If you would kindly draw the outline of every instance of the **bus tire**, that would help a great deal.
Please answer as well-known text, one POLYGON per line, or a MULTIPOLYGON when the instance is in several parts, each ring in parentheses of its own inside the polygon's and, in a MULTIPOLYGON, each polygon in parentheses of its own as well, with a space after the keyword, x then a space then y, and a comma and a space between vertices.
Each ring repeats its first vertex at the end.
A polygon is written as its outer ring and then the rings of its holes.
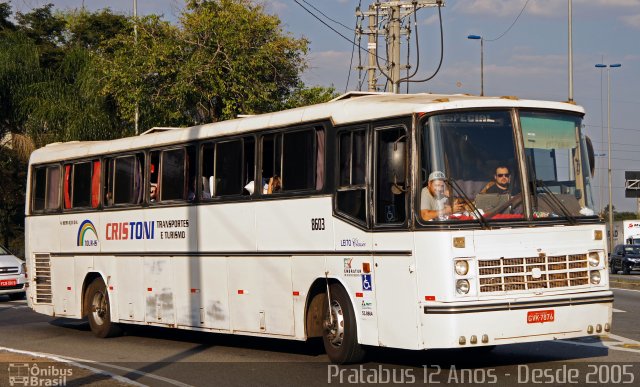
POLYGON ((110 315, 110 305, 109 296, 105 284, 101 278, 96 278, 88 287, 85 294, 85 301, 86 309, 91 330, 97 337, 104 338, 117 336, 122 333, 121 327, 117 324, 111 322, 110 315))
POLYGON ((360 362, 364 358, 365 352, 361 345, 357 342, 357 328, 355 314, 351 301, 345 289, 339 284, 330 284, 331 308, 331 320, 329 316, 329 306, 326 297, 324 304, 324 319, 323 342, 325 350, 331 362, 338 364, 347 364, 360 362))

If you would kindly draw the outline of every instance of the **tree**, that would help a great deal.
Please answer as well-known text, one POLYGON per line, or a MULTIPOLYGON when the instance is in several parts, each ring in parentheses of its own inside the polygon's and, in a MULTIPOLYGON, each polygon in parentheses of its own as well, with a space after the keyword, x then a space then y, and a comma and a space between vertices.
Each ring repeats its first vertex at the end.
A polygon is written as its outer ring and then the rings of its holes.
POLYGON ((41 64, 45 68, 54 66, 62 59, 63 53, 63 47, 66 42, 65 37, 65 21, 60 17, 55 16, 52 12, 53 4, 47 4, 39 8, 35 8, 29 13, 16 12, 16 17, 19 29, 26 34, 28 38, 32 40, 39 50, 41 64))
POLYGON ((27 169, 26 162, 20 158, 14 150, 6 148, 0 148, 0 181, 4 182, 0 187, 0 240, 2 244, 18 254, 23 250, 24 214, 24 200, 26 185, 26 173, 27 169))
POLYGON ((280 109, 300 84, 299 75, 306 67, 307 40, 294 38, 283 32, 278 17, 265 14, 263 7, 248 0, 216 0, 212 1, 190 1, 180 18, 180 26, 174 26, 152 15, 138 19, 138 41, 135 45, 131 31, 133 21, 116 37, 100 47, 98 51, 107 80, 103 93, 113 95, 117 103, 122 118, 131 125, 136 105, 140 108, 141 128, 161 125, 193 125, 232 118, 240 114, 256 114, 280 109))

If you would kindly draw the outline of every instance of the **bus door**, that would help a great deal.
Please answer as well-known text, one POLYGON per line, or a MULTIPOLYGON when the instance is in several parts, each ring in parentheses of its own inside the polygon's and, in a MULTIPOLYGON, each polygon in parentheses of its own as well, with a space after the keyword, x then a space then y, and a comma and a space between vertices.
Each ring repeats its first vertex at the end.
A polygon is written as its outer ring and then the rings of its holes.
POLYGON ((394 123, 374 128, 373 228, 377 231, 373 233, 374 260, 373 280, 371 292, 375 295, 375 307, 371 307, 378 316, 378 340, 379 344, 407 348, 417 348, 417 313, 415 263, 412 253, 413 247, 413 236, 408 230, 408 177, 409 143, 408 123, 394 123))

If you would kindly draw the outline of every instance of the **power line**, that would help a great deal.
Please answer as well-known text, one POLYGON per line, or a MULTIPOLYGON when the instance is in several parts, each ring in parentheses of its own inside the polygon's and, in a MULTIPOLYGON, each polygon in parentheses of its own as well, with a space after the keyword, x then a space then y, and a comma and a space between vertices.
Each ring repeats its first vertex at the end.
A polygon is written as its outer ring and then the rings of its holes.
MULTIPOLYGON (((359 47, 359 49, 363 50, 370 53, 368 49, 365 49, 356 44, 355 42, 344 35, 328 24, 303 5, 297 0, 293 1, 300 6, 302 8, 308 13, 334 32, 351 44, 359 47)), ((378 55, 374 54, 372 55, 374 55, 379 58, 378 55)), ((380 58, 384 61, 385 60, 384 58, 380 58)))
POLYGON ((497 37, 493 39, 485 39, 485 41, 490 42, 496 41, 502 37, 507 33, 510 31, 510 30, 516 23, 525 10, 530 0, 526 0, 526 1, 523 7, 511 25, 501 34, 497 37))
POLYGON ((304 3, 308 5, 329 20, 341 26, 350 31, 352 31, 352 29, 339 21, 335 20, 324 13, 319 9, 305 0, 302 0, 304 3))

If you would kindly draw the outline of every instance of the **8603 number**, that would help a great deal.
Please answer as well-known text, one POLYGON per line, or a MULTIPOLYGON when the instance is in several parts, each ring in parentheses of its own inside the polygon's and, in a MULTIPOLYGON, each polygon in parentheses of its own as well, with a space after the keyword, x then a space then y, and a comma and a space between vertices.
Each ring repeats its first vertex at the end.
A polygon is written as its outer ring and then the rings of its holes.
POLYGON ((311 221, 311 230, 316 231, 325 230, 325 219, 323 218, 312 218, 311 221))

